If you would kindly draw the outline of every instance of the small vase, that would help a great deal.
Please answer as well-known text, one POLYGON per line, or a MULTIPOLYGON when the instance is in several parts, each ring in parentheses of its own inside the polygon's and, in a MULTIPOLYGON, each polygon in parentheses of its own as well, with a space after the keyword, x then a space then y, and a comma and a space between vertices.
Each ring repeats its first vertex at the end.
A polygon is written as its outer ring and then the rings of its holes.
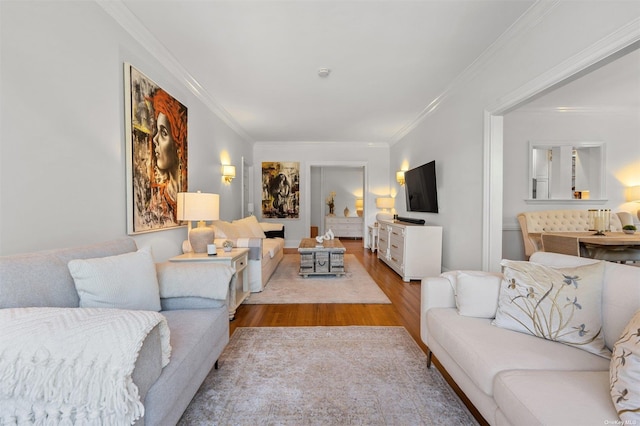
POLYGON ((347 206, 346 208, 345 206, 344 212, 344 216, 347 217, 349 216, 350 211, 347 206))

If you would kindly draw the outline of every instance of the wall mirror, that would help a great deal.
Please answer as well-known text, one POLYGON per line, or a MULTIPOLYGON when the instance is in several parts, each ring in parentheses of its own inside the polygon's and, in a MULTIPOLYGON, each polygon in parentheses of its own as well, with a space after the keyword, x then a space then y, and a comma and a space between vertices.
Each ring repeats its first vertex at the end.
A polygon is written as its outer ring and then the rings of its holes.
POLYGON ((530 159, 529 166, 529 199, 534 200, 562 200, 566 201, 579 200, 602 200, 606 198, 605 189, 605 142, 529 142, 530 159))

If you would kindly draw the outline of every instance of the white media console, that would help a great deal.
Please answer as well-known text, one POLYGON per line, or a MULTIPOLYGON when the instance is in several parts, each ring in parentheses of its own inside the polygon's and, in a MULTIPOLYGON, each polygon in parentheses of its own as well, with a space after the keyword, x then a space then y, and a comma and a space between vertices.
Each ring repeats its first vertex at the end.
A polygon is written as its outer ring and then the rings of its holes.
POLYGON ((442 244, 442 226, 429 226, 393 221, 379 221, 378 248, 378 258, 384 262, 402 277, 403 281, 418 280, 430 276, 438 276, 441 272, 442 244))

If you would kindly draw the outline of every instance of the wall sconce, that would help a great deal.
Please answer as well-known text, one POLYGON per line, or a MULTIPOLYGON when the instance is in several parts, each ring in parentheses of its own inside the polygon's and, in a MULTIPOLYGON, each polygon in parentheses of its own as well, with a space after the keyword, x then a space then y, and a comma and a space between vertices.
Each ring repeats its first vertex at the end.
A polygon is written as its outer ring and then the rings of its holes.
POLYGON ((627 202, 640 202, 640 185, 635 185, 637 186, 633 186, 626 188, 625 193, 625 198, 627 202))
POLYGON ((397 171, 396 174, 396 179, 398 183, 402 186, 405 184, 405 175, 404 177, 405 172, 403 171, 397 171))
MULTIPOLYGON (((633 186, 626 188, 625 193, 625 200, 628 202, 635 202, 640 203, 640 185, 635 185, 637 186, 633 186)), ((638 209, 636 213, 636 215, 640 221, 640 209, 638 209)))
POLYGON ((234 178, 236 177, 236 171, 235 166, 231 165, 223 165, 222 168, 222 175, 226 183, 231 183, 234 178))

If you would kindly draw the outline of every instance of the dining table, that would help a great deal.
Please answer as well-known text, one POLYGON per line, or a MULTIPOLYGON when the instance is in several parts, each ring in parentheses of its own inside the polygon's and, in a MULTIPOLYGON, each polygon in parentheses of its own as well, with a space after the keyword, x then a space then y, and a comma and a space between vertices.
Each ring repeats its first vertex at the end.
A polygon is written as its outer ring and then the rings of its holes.
POLYGON ((629 262, 640 261, 640 233, 629 234, 622 232, 605 232, 604 235, 597 235, 594 230, 585 232, 544 232, 539 234, 542 241, 544 251, 618 262, 624 263, 629 262))

